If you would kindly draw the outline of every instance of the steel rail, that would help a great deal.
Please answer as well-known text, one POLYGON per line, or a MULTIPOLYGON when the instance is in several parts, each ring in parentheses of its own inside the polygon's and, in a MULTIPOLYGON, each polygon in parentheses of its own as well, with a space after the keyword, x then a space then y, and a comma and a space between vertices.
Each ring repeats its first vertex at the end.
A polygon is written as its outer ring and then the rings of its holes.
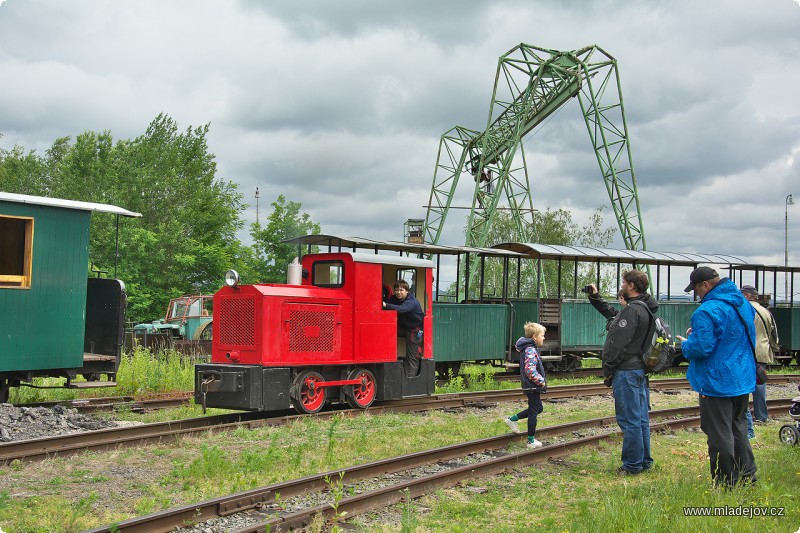
POLYGON ((0 464, 16 460, 39 460, 58 455, 64 456, 90 449, 109 449, 140 444, 162 440, 166 437, 172 437, 200 431, 222 430, 252 424, 264 418, 262 413, 234 413, 223 415, 197 418, 113 428, 19 441, 0 444, 0 464))
POLYGON ((108 397, 77 399, 62 401, 37 402, 24 404, 14 404, 18 408, 30 408, 41 407, 52 408, 58 405, 67 408, 74 409, 80 412, 105 412, 127 410, 134 412, 142 412, 176 407, 187 405, 194 393, 182 391, 183 392, 166 394, 154 398, 138 399, 130 396, 108 397))
MULTIPOLYGON (((602 369, 598 368, 589 368, 585 369, 578 369, 574 371, 553 371, 547 372, 547 376, 553 378, 560 378, 575 379, 589 377, 598 377, 602 376, 602 369)), ((520 376, 519 371, 510 371, 508 372, 499 372, 494 374, 493 378, 495 382, 514 381, 520 381, 520 376)), ((672 367, 669 372, 685 374, 689 367, 688 366, 672 367)), ((786 367, 782 365, 770 365, 768 369, 772 371, 781 369, 786 367)), ((793 374, 769 374, 770 377, 776 376, 776 379, 786 376, 793 376, 793 374)), ((651 382, 660 380, 660 378, 651 378, 651 382)))
MULTIPOLYGON (((404 471, 437 462, 446 461, 472 454, 505 448, 509 443, 525 438, 522 434, 507 433, 501 435, 404 455, 288 481, 158 512, 90 530, 84 533, 103 533, 114 531, 129 533, 168 532, 176 527, 199 523, 245 511, 274 502, 277 494, 284 501, 292 497, 329 488, 328 479, 341 479, 348 482, 404 471)), ((412 497, 418 497, 442 486, 451 486, 466 477, 481 476, 571 453, 579 447, 599 443, 602 439, 618 435, 618 430, 598 436, 581 438, 470 465, 432 476, 385 488, 342 500, 337 507, 338 512, 347 511, 348 518, 363 512, 398 503, 402 497, 399 492, 408 488, 412 497)), ((298 512, 286 514, 239 531, 262 531, 300 527, 320 512, 329 516, 332 509, 329 504, 298 512)), ((547 440, 587 429, 614 426, 616 421, 613 415, 589 420, 537 428, 537 435, 547 440)), ((699 406, 691 406, 650 412, 651 419, 690 417, 670 422, 651 424, 653 431, 670 428, 693 427, 698 424, 699 406)), ((792 403, 789 399, 767 400, 771 409, 787 408, 792 403)))
MULTIPOLYGON (((314 416, 324 419, 341 413, 358 414, 363 410, 340 409, 309 415, 296 415, 293 411, 271 412, 243 412, 221 415, 106 429, 19 441, 0 444, 0 465, 16 460, 25 461, 36 461, 58 456, 68 456, 88 450, 105 450, 171 441, 181 436, 207 431, 220 432, 242 427, 255 428, 267 425, 285 425, 306 416, 314 416)), ((386 402, 371 407, 365 411, 372 414, 414 412, 450 408, 459 408, 492 403, 523 400, 523 392, 519 389, 508 389, 447 394, 386 402)), ((612 390, 601 383, 569 385, 551 387, 542 396, 543 400, 610 394, 612 390)), ((650 381, 650 390, 671 390, 689 388, 688 382, 683 378, 650 381)), ((772 374, 769 382, 776 384, 800 379, 800 375, 790 375, 791 380, 781 381, 772 374)))
MULTIPOLYGON (((254 428, 266 425, 283 425, 307 416, 313 416, 324 419, 340 413, 362 413, 362 410, 341 409, 309 415, 297 415, 292 411, 270 412, 243 412, 221 415, 106 429, 19 441, 0 444, 0 464, 16 460, 25 461, 43 460, 55 456, 66 456, 89 450, 101 450, 114 449, 170 440, 189 434, 208 431, 224 431, 243 427, 254 428)), ((488 400, 486 393, 468 393, 419 398, 394 402, 368 409, 370 413, 379 414, 386 412, 411 412, 435 409, 462 407, 483 403, 488 400)), ((496 398, 502 400, 521 398, 521 390, 508 391, 497 391, 496 398)))

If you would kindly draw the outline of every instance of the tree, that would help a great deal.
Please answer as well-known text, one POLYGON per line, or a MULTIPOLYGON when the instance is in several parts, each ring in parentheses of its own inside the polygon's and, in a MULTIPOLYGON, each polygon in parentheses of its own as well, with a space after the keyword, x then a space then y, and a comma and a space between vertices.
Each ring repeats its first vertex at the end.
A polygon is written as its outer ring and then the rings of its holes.
POLYGON ((279 195, 276 201, 272 203, 273 211, 269 216, 267 226, 262 228, 259 224, 252 224, 250 232, 254 242, 253 247, 256 263, 252 268, 252 273, 258 277, 257 282, 282 283, 286 281, 288 266, 298 254, 297 245, 288 244, 283 241, 307 234, 321 233, 320 225, 312 221, 308 214, 300 212, 302 205, 296 202, 287 201, 283 195, 279 195))
MULTIPOLYGON (((0 153, 0 190, 116 205, 143 214, 139 219, 120 218, 119 224, 120 240, 118 277, 126 282, 129 296, 129 318, 135 321, 150 320, 162 316, 170 298, 186 293, 216 291, 221 285, 222 275, 238 258, 249 255, 236 237, 236 232, 244 226, 239 216, 245 206, 235 183, 217 178, 215 155, 209 151, 207 143, 208 125, 179 131, 176 123, 165 114, 159 114, 149 125, 144 134, 132 140, 114 141, 110 132, 86 132, 78 135, 73 144, 68 137, 57 139, 44 158, 18 150, 0 153)), ((114 272, 116 217, 102 214, 92 217, 90 256, 98 268, 114 272)))
POLYGON ((44 176, 46 175, 44 162, 33 151, 26 154, 23 147, 15 146, 10 151, 0 148, 0 190, 17 194, 40 195, 45 194, 44 176))
MULTIPOLYGON (((535 242, 543 244, 576 245, 595 247, 607 247, 611 242, 616 231, 614 227, 603 228, 602 206, 592 214, 587 225, 581 226, 574 223, 570 212, 563 209, 553 210, 549 208, 544 212, 536 211, 533 216, 534 226, 527 234, 534 235, 535 242)), ((574 270, 562 265, 561 276, 561 293, 558 295, 558 264, 554 261, 543 261, 542 268, 543 273, 540 293, 542 297, 571 296, 575 282, 574 270)), ((509 295, 531 298, 537 296, 537 278, 536 265, 531 261, 523 261, 518 289, 515 267, 509 275, 509 295)), ((489 246, 506 242, 520 242, 522 238, 511 215, 506 212, 497 212, 487 240, 489 246)), ((484 282, 484 295, 499 297, 502 293, 502 275, 503 263, 501 259, 487 259, 485 263, 484 282)), ((579 269, 577 287, 596 282, 596 265, 582 265, 579 269)), ((477 287, 470 289, 471 297, 477 297, 477 287)), ((601 272, 603 279, 609 275, 601 272)), ((448 292, 454 292, 455 287, 451 287, 448 292)))

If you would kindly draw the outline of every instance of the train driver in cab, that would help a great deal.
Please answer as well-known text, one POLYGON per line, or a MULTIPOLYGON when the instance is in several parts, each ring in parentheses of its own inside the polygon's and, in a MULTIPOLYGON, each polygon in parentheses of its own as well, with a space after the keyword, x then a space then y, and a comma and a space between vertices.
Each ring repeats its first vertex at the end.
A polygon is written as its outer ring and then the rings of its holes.
POLYGON ((423 332, 422 328, 424 315, 419 302, 410 292, 408 283, 404 280, 398 280, 394 282, 393 289, 394 294, 383 304, 383 309, 396 310, 398 314, 398 336, 406 338, 406 356, 405 363, 407 376, 416 376, 419 371, 419 362, 423 355, 423 332))

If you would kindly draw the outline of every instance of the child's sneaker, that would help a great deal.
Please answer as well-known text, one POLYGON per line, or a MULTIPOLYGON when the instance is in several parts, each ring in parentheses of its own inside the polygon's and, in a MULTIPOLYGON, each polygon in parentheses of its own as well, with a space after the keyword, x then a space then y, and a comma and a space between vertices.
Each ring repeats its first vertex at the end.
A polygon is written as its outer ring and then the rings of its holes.
POLYGON ((527 444, 527 448, 529 449, 533 449, 538 448, 543 446, 542 442, 534 438, 533 442, 528 442, 527 444))
POLYGON ((517 421, 514 421, 507 417, 503 420, 509 428, 510 428, 513 433, 517 434, 520 432, 518 426, 517 421))

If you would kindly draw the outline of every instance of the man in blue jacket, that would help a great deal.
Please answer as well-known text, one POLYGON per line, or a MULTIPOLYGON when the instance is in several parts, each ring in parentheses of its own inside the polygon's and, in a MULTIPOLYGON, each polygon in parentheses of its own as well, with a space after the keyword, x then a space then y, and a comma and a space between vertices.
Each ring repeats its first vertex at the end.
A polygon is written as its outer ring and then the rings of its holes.
POLYGON ((699 267, 692 272, 686 292, 693 291, 703 301, 691 318, 691 326, 687 331, 687 338, 676 336, 682 343, 682 354, 690 363, 686 376, 693 389, 699 393, 701 428, 707 436, 711 475, 715 484, 733 487, 738 483, 755 482, 756 465, 748 437, 746 416, 750 393, 754 392, 756 381, 753 341, 755 337, 754 310, 729 278, 721 278, 711 267, 699 267))

